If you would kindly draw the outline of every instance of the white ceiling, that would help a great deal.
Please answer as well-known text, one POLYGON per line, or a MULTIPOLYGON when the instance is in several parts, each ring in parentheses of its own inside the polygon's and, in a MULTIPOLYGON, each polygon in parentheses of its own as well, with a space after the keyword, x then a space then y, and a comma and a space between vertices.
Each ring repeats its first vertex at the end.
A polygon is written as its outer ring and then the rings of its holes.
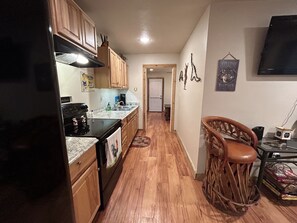
MULTIPOLYGON (((109 44, 116 52, 124 54, 171 53, 179 53, 182 49, 201 16, 212 0, 104 0, 76 0, 77 4, 95 21, 98 35, 103 34, 107 35, 109 40, 109 44), (151 43, 144 45, 140 45, 139 38, 144 31, 151 37, 151 43)), ((101 46, 101 40, 99 36, 98 42, 101 46)))
POLYGON ((171 75, 172 73, 172 68, 155 68, 152 70, 148 68, 147 69, 147 74, 166 74, 171 75))

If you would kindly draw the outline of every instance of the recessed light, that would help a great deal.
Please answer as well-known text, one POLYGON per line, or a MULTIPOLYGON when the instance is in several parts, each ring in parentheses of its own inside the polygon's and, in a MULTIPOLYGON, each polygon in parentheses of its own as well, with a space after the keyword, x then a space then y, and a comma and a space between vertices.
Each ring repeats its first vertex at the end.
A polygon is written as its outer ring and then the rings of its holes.
POLYGON ((150 71, 153 71, 155 69, 151 68, 150 67, 150 71))
POLYGON ((143 44, 148 44, 150 42, 150 38, 146 35, 144 35, 140 37, 140 42, 143 44))

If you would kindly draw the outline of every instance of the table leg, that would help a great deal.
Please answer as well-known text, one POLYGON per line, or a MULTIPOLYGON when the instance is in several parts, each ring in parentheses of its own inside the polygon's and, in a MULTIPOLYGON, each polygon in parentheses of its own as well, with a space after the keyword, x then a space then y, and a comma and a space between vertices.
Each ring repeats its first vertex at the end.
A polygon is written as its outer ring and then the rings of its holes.
POLYGON ((269 153, 264 151, 263 152, 263 153, 261 157, 261 162, 259 171, 257 183, 257 187, 260 189, 262 183, 264 171, 265 166, 268 156, 269 153))

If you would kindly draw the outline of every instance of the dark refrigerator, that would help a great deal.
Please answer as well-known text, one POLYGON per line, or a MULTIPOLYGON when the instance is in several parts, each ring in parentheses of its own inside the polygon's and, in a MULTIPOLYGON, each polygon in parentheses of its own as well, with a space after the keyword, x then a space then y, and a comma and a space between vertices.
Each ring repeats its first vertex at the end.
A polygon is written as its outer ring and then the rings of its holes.
POLYGON ((57 74, 53 49, 53 43, 48 12, 48 4, 46 0, 12 0, 1 2, 0 13, 0 96, 1 100, 0 113, 0 222, 23 222, 37 223, 74 222, 73 205, 64 132, 62 122, 57 74))

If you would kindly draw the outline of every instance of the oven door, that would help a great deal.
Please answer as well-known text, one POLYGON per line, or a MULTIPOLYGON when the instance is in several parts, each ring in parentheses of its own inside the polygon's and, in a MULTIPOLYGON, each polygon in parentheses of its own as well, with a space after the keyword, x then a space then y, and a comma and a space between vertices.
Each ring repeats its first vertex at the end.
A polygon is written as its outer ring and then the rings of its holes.
POLYGON ((104 208, 108 201, 116 185, 118 178, 119 178, 123 167, 122 152, 119 156, 117 160, 114 165, 108 168, 106 167, 107 161, 105 148, 106 138, 108 137, 120 127, 121 127, 121 123, 119 121, 119 124, 114 126, 105 136, 100 138, 98 143, 96 144, 97 154, 98 167, 100 167, 99 174, 100 188, 101 198, 101 202, 102 204, 101 209, 105 209, 104 208))

